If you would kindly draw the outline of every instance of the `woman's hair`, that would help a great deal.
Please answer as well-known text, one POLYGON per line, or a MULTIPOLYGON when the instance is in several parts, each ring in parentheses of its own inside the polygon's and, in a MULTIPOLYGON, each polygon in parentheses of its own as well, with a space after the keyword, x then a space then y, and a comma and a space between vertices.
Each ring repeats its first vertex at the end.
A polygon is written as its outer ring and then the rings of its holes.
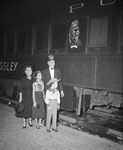
POLYGON ((35 71, 33 74, 33 79, 36 80, 36 76, 40 73, 42 72, 40 71, 35 71))
POLYGON ((26 76, 25 71, 27 68, 31 68, 33 72, 33 66, 31 65, 25 65, 22 70, 22 75, 26 76))

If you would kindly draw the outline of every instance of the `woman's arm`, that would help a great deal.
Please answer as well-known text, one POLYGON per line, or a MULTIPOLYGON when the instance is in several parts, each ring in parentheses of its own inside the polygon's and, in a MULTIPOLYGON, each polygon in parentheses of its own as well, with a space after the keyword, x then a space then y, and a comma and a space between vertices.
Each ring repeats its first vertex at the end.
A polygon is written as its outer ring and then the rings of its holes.
POLYGON ((20 83, 18 88, 19 98, 19 104, 22 100, 23 87, 25 82, 24 83, 24 78, 21 78, 20 83))
POLYGON ((19 93, 19 103, 21 103, 22 99, 22 93, 19 93))

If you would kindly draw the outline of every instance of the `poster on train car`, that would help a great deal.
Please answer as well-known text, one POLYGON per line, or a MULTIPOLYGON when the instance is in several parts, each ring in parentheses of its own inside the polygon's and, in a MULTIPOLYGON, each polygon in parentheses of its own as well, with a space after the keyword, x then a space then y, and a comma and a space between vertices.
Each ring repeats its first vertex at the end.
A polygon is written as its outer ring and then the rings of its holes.
POLYGON ((86 43, 85 38, 86 40, 87 23, 87 19, 85 18, 79 18, 74 20, 73 20, 69 22, 69 26, 68 37, 68 52, 73 53, 71 52, 76 53, 84 53, 86 51, 85 46, 86 48, 86 43))

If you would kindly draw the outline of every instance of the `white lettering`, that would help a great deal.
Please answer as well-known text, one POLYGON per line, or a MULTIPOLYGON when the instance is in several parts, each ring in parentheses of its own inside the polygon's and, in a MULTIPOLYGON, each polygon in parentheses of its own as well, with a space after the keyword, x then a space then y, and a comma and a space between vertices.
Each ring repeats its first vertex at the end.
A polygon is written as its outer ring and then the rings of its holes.
POLYGON ((113 4, 117 1, 115 0, 110 0, 110 2, 108 1, 109 2, 104 2, 104 0, 100 0, 100 5, 103 6, 113 4))
POLYGON ((15 71, 18 64, 18 62, 14 62, 14 71, 15 71))
POLYGON ((80 3, 73 5, 70 6, 69 5, 70 9, 69 13, 73 13, 73 10, 78 9, 84 6, 84 3, 80 3))
POLYGON ((14 62, 11 62, 10 67, 10 71, 13 71, 13 68, 14 62))
POLYGON ((6 70, 9 71, 9 62, 7 62, 6 70))
POLYGON ((0 71, 15 71, 17 67, 18 63, 19 62, 0 62, 0 71))
POLYGON ((3 65, 3 71, 7 70, 6 69, 6 62, 4 62, 3 65))
POLYGON ((3 68, 3 65, 2 64, 3 62, 0 62, 0 70, 4 69, 3 68))

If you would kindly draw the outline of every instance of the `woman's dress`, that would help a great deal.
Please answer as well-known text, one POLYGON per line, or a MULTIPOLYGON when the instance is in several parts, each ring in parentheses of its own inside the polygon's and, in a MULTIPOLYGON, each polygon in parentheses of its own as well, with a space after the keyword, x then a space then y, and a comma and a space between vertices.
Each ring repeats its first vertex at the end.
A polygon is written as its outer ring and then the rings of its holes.
POLYGON ((22 102, 21 102, 24 106, 24 111, 19 114, 19 117, 28 118, 32 118, 32 107, 33 103, 32 96, 32 87, 33 79, 31 79, 29 80, 28 78, 24 77, 23 76, 20 82, 19 91, 19 93, 22 93, 22 102))
POLYGON ((43 95, 42 82, 41 83, 36 81, 34 83, 36 87, 35 96, 35 100, 38 105, 40 106, 38 107, 33 107, 32 110, 32 118, 45 118, 45 107, 43 95))

